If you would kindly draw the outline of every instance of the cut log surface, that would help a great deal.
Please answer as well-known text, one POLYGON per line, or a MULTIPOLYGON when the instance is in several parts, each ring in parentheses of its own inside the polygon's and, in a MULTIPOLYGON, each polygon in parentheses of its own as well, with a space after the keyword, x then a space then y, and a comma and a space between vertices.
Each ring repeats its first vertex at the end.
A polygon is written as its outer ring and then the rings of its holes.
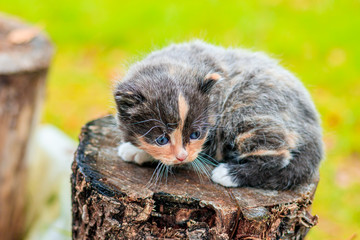
POLYGON ((32 130, 38 119, 40 107, 45 91, 45 81, 53 50, 52 45, 44 34, 40 33, 39 29, 27 25, 7 16, 0 15, 0 240, 7 240, 22 239, 22 235, 24 231, 24 217, 26 171, 25 160, 29 138, 32 130))
POLYGON ((174 174, 169 176, 166 182, 148 188, 147 184, 153 174, 156 165, 140 166, 122 161, 117 155, 118 138, 119 134, 113 116, 108 116, 91 122, 84 126, 80 135, 80 143, 73 164, 72 185, 73 239, 249 239, 303 239, 310 228, 316 224, 318 217, 310 215, 310 208, 317 184, 317 179, 310 184, 298 187, 295 191, 281 191, 263 190, 251 188, 226 188, 205 179, 200 180, 196 173, 189 169, 178 168, 174 174))

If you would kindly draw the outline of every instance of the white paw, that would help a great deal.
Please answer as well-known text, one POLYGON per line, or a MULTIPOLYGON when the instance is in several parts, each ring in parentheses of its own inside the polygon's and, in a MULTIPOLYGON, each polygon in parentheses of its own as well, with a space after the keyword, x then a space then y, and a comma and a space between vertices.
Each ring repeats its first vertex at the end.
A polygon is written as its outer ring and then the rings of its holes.
POLYGON ((152 161, 152 158, 149 154, 133 145, 129 142, 125 142, 127 143, 122 143, 118 148, 118 154, 121 158, 123 161, 130 162, 134 162, 140 165, 141 165, 146 162, 151 161, 152 161))
POLYGON ((215 168, 212 172, 211 180, 215 182, 226 187, 237 187, 237 185, 232 179, 227 168, 226 169, 226 164, 221 164, 215 168))

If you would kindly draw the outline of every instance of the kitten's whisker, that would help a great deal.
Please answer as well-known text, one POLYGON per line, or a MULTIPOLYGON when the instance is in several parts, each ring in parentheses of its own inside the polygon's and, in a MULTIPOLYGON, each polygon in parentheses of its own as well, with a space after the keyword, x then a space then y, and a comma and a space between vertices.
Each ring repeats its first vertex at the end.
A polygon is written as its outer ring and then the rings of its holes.
POLYGON ((159 110, 158 112, 154 110, 156 109, 151 108, 147 105, 145 105, 147 108, 148 109, 155 115, 157 115, 157 118, 158 116, 160 120, 156 119, 156 120, 160 122, 164 125, 165 125, 164 121, 162 119, 160 114, 160 109, 158 103, 157 104, 157 109, 159 110))
POLYGON ((117 144, 121 144, 121 140, 120 136, 115 136, 112 141, 111 144, 113 145, 115 141, 119 143, 117 144))
POLYGON ((161 184, 161 180, 162 180, 163 173, 165 166, 162 162, 161 165, 161 166, 158 171, 156 182, 157 185, 158 183, 161 184))
POLYGON ((204 174, 202 167, 199 161, 196 161, 197 168, 199 173, 198 175, 199 175, 200 182, 203 183, 204 181, 204 175, 206 178, 206 174, 204 174))
POLYGON ((198 159, 196 159, 192 162, 194 163, 194 167, 195 167, 200 180, 202 180, 203 176, 204 175, 207 175, 205 174, 204 174, 203 170, 203 169, 198 159))
POLYGON ((169 126, 173 125, 178 125, 178 123, 168 123, 167 122, 166 127, 171 130, 176 130, 173 128, 169 126))
POLYGON ((160 180, 159 178, 160 185, 161 183, 161 182, 165 174, 166 168, 167 165, 163 164, 162 165, 160 176, 160 180))
POLYGON ((213 163, 215 162, 209 161, 211 160, 205 158, 202 156, 198 156, 198 159, 204 167, 205 168, 209 171, 213 170, 212 169, 211 165, 212 166, 216 166, 218 165, 213 163))
POLYGON ((173 166, 169 165, 168 168, 169 166, 169 173, 174 176, 175 176, 173 172, 173 166))
POLYGON ((208 160, 210 164, 215 166, 218 165, 219 162, 215 159, 207 154, 203 152, 199 152, 199 154, 205 155, 207 157, 211 159, 206 159, 203 155, 202 157, 207 160, 208 160))
POLYGON ((202 183, 202 175, 201 174, 198 166, 196 161, 195 159, 192 163, 191 161, 191 164, 193 168, 198 176, 201 183, 202 183))
POLYGON ((224 113, 218 114, 211 114, 206 116, 206 114, 204 117, 204 114, 208 113, 206 111, 202 113, 199 117, 194 120, 197 121, 198 121, 205 118, 213 117, 217 117, 224 116, 224 113))
POLYGON ((134 123, 131 124, 134 125, 147 122, 151 121, 155 121, 158 122, 162 124, 165 124, 159 120, 155 119, 149 119, 147 120, 141 121, 134 123))
POLYGON ((161 174, 163 166, 162 162, 161 165, 157 173, 156 184, 160 181, 161 181, 161 174))
POLYGON ((159 177, 162 166, 162 164, 160 161, 159 167, 156 171, 156 175, 154 183, 155 187, 156 186, 159 180, 159 177))
POLYGON ((202 117, 202 116, 208 112, 210 108, 212 108, 217 105, 217 103, 213 103, 213 104, 208 105, 203 111, 195 120, 195 121, 202 117))
POLYGON ((204 165, 201 161, 200 159, 197 159, 194 161, 198 168, 200 173, 204 176, 204 174, 207 178, 211 178, 210 177, 209 169, 206 168, 207 165, 204 165))
POLYGON ((152 182, 156 179, 154 179, 155 175, 157 175, 158 170, 162 163, 159 161, 154 171, 153 172, 152 176, 151 177, 146 186, 147 188, 148 186, 148 188, 152 186, 154 182, 152 182))
POLYGON ((217 165, 207 159, 205 159, 200 156, 198 158, 200 159, 198 160, 202 162, 202 164, 203 164, 209 168, 210 168, 210 164, 212 166, 217 166, 217 165))
POLYGON ((203 168, 209 177, 209 173, 211 170, 212 169, 208 163, 207 165, 206 159, 205 159, 201 157, 197 160, 199 160, 199 164, 202 168, 202 170, 203 168))
POLYGON ((140 136, 140 138, 146 136, 149 132, 150 134, 150 131, 157 127, 161 127, 162 126, 157 126, 159 125, 155 126, 151 128, 149 128, 151 129, 147 131, 144 135, 140 136))
POLYGON ((161 121, 164 123, 161 117, 159 105, 158 101, 157 104, 157 108, 159 111, 158 115, 161 121))
POLYGON ((166 167, 165 172, 165 176, 166 178, 165 181, 167 185, 168 180, 169 166, 167 165, 165 165, 166 167))

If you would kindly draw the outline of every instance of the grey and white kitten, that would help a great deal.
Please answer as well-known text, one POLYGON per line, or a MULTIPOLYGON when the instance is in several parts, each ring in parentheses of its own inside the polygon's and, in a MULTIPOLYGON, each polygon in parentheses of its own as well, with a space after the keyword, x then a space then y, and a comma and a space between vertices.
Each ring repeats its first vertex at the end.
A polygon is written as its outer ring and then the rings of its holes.
POLYGON ((252 187, 277 190, 290 189, 302 183, 308 182, 318 170, 319 163, 323 155, 321 131, 317 112, 308 93, 300 81, 290 73, 264 54, 240 49, 224 48, 207 44, 201 41, 195 41, 187 43, 174 44, 161 50, 153 52, 144 59, 131 67, 123 80, 118 82, 114 93, 118 111, 117 116, 121 132, 122 143, 117 151, 122 159, 140 164, 155 159, 166 165, 174 165, 193 162, 205 156, 216 159, 221 163, 212 171, 211 179, 215 182, 227 187, 252 187))

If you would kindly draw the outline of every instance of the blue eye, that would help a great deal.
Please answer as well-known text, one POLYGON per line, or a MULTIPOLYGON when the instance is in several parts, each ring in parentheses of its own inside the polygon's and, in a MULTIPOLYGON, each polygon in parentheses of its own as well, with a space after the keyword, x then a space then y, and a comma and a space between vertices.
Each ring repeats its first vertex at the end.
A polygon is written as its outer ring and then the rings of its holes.
POLYGON ((198 139, 200 136, 200 132, 198 131, 196 131, 192 133, 191 132, 190 139, 198 139))
POLYGON ((156 139, 156 143, 160 145, 164 145, 168 143, 169 141, 169 139, 165 136, 161 136, 156 139))

